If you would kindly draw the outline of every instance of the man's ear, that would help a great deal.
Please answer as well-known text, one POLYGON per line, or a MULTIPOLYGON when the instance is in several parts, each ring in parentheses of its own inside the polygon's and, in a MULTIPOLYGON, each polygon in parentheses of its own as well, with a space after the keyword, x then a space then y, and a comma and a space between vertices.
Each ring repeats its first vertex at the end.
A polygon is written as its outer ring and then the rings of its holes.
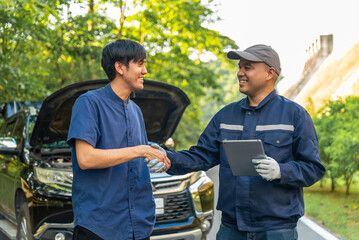
POLYGON ((119 62, 115 62, 115 66, 114 64, 116 72, 122 76, 124 72, 123 69, 124 69, 124 65, 123 64, 119 62))
POLYGON ((267 80, 271 80, 271 79, 275 78, 276 73, 274 68, 273 67, 269 67, 271 68, 268 68, 267 73, 268 71, 268 75, 267 80))

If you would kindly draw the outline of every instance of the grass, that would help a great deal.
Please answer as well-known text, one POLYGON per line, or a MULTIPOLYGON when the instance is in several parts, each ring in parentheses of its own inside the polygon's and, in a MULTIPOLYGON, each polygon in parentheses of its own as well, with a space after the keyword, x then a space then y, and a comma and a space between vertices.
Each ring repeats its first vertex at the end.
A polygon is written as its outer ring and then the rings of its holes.
POLYGON ((348 240, 355 240, 359 239, 359 174, 354 178, 349 197, 345 193, 345 185, 343 181, 338 181, 338 183, 335 191, 331 193, 330 186, 330 180, 323 182, 323 187, 320 187, 320 182, 308 188, 304 188, 305 208, 306 214, 315 219, 321 224, 338 234, 342 237, 348 240))

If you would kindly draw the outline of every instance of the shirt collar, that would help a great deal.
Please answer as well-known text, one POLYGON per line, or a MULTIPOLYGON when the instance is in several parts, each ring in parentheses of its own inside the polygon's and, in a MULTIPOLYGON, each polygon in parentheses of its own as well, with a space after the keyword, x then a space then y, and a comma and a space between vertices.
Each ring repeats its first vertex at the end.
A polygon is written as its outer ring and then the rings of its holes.
MULTIPOLYGON (((271 93, 266 96, 255 108, 255 109, 259 109, 261 108, 268 102, 277 95, 275 88, 271 93)), ((240 106, 245 109, 248 110, 253 110, 253 108, 249 106, 249 101, 247 96, 244 100, 245 101, 240 102, 240 106)))
POLYGON ((130 97, 128 97, 125 101, 118 96, 113 90, 109 82, 105 87, 105 92, 109 95, 111 99, 115 101, 119 101, 120 103, 127 104, 129 103, 130 97))

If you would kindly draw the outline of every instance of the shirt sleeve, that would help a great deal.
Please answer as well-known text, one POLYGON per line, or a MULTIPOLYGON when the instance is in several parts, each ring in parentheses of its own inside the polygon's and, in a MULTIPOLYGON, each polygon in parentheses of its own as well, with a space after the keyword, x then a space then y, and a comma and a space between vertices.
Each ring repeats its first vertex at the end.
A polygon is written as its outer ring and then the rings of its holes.
POLYGON ((304 109, 300 109, 296 119, 294 135, 293 147, 294 161, 289 162, 280 164, 281 174, 280 184, 285 184, 297 187, 307 187, 312 185, 321 179, 325 173, 325 169, 320 160, 318 142, 318 140, 314 125, 310 116, 304 109))
POLYGON ((72 109, 72 113, 70 125, 68 135, 67 141, 70 146, 73 147, 75 146, 75 139, 82 139, 90 144, 94 147, 96 147, 96 144, 100 136, 100 133, 98 123, 98 113, 97 109, 87 96, 81 95, 76 101, 72 109))
POLYGON ((178 152, 172 150, 167 152, 167 156, 171 161, 171 168, 167 172, 168 174, 175 175, 185 174, 191 172, 203 170, 205 171, 214 166, 219 164, 219 144, 218 139, 219 133, 219 129, 213 118, 207 126, 201 135, 196 146, 192 146, 189 150, 178 151, 178 152))

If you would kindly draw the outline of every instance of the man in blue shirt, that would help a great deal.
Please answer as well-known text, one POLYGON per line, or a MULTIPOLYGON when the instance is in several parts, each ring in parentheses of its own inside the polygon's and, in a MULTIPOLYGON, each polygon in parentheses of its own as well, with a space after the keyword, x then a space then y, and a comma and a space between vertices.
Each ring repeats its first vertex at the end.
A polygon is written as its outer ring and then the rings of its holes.
POLYGON ((172 167, 166 172, 175 175, 201 170, 207 170, 216 165, 220 164, 219 175, 219 196, 217 208, 222 211, 222 223, 217 235, 217 240, 240 240, 244 239, 269 240, 286 240, 297 239, 297 232, 296 227, 298 219, 304 214, 303 187, 309 186, 320 180, 326 171, 321 163, 319 156, 317 135, 311 119, 306 110, 297 104, 277 94, 275 88, 275 83, 281 71, 279 56, 271 47, 264 45, 255 45, 243 51, 231 51, 227 54, 228 58, 239 60, 239 70, 237 74, 240 92, 246 94, 246 98, 228 105, 219 111, 212 119, 200 137, 197 144, 186 151, 168 151, 167 155, 171 161, 172 167), (268 157, 264 159, 254 159, 253 161, 260 176, 234 176, 231 170, 223 149, 222 140, 257 139, 262 140, 265 152, 268 157))
POLYGON ((70 127, 67 140, 72 149, 73 171, 74 176, 72 191, 72 198, 75 226, 73 239, 93 239, 118 240, 149 239, 155 222, 155 207, 149 170, 145 163, 143 158, 154 159, 166 163, 165 170, 171 165, 164 153, 147 145, 147 139, 143 117, 140 108, 128 97, 133 90, 143 89, 143 78, 147 71, 145 66, 146 58, 146 50, 139 44, 129 40, 116 40, 103 48, 101 64, 109 79, 109 84, 103 88, 88 92, 80 96, 76 101, 73 107, 70 127))

